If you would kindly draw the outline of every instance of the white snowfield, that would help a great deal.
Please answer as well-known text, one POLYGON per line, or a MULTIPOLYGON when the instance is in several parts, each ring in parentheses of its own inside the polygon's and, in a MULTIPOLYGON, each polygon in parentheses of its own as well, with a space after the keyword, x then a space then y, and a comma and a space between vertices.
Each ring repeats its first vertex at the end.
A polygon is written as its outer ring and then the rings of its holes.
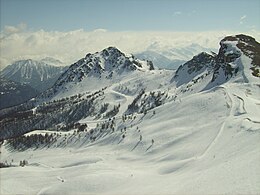
MULTIPOLYGON (((5 143, 1 146, 1 161, 13 162, 14 167, 0 169, 0 194, 36 194, 40 195, 51 194, 118 194, 122 195, 143 194, 151 195, 164 194, 260 194, 260 87, 259 79, 252 79, 249 72, 238 76, 234 79, 208 90, 201 91, 209 81, 208 77, 191 87, 191 91, 180 93, 180 89, 162 82, 166 80, 170 81, 169 72, 155 70, 146 77, 140 77, 141 74, 132 74, 123 82, 109 83, 109 87, 105 90, 106 98, 111 102, 118 101, 122 104, 119 113, 116 117, 117 131, 98 138, 95 142, 89 142, 84 138, 85 132, 82 132, 80 137, 60 147, 54 144, 50 148, 30 149, 20 152, 8 150, 5 143), (136 118, 123 121, 121 116, 135 97, 128 93, 124 93, 118 89, 119 85, 127 85, 130 90, 142 82, 148 92, 152 90, 163 90, 168 92, 168 101, 164 104, 151 110, 145 114, 135 114, 136 118), (28 160, 29 166, 19 167, 19 162, 24 159, 28 160), (126 126, 126 130, 123 134, 120 129, 126 126), (247 76, 247 83, 242 79, 247 76), (172 98, 178 93, 177 98, 172 98), (125 138, 121 138, 124 133, 125 138)), ((87 118, 80 121, 94 127, 94 123, 100 122, 87 118)), ((49 133, 45 129, 29 133, 42 134, 49 133)), ((245 56, 239 65, 245 67, 248 61, 245 56)), ((62 133, 57 142, 61 142, 66 133, 62 133)), ((66 136, 71 136, 72 132, 68 132, 66 136)))

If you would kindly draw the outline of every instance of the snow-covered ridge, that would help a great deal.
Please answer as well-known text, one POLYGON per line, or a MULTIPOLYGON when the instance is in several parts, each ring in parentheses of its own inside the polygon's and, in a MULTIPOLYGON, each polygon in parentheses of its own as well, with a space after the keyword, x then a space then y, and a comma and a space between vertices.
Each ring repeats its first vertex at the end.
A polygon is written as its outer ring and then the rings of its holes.
POLYGON ((194 79, 199 75, 210 72, 213 68, 213 66, 214 56, 205 52, 203 52, 195 56, 189 61, 185 63, 186 64, 180 66, 176 72, 176 73, 171 81, 176 83, 177 87, 189 82, 193 79, 194 79))
POLYGON ((86 56, 70 66, 70 67, 59 79, 56 84, 60 85, 62 81, 63 82, 81 81, 85 77, 87 76, 100 77, 102 73, 108 73, 109 77, 112 77, 113 73, 121 74, 126 71, 131 71, 138 70, 145 71, 154 69, 152 63, 147 61, 142 61, 135 58, 131 55, 127 56, 115 47, 109 47, 99 52, 92 54, 88 53, 86 56))
POLYGON ((42 97, 48 97, 61 93, 60 97, 64 97, 69 94, 69 95, 73 95, 73 93, 79 93, 76 91, 82 91, 94 90, 99 89, 106 86, 110 83, 117 82, 121 80, 126 76, 135 72, 146 72, 154 69, 153 65, 151 61, 143 61, 136 58, 132 55, 128 55, 123 53, 115 47, 109 47, 99 52, 93 53, 94 54, 89 53, 83 58, 79 60, 70 66, 67 71, 62 74, 52 88, 42 95, 42 97), (74 92, 71 91, 74 90, 74 92))

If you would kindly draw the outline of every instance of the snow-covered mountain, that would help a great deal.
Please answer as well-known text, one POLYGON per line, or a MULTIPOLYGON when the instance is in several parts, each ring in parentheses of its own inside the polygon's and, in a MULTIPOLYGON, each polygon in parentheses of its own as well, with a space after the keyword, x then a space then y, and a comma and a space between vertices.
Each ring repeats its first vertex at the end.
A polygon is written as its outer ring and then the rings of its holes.
POLYGON ((244 35, 240 34, 242 35, 230 36, 223 39, 220 43, 220 47, 219 52, 216 58, 216 65, 214 69, 214 74, 212 80, 215 84, 221 84, 233 77, 235 82, 243 82, 247 83, 252 82, 258 82, 260 75, 260 46, 258 42, 253 38, 249 36, 244 35))
POLYGON ((56 95, 56 99, 59 98, 74 95, 80 93, 97 90, 121 80, 126 77, 137 72, 146 72, 154 69, 152 62, 147 60, 143 61, 136 58, 132 55, 127 55, 123 53, 115 47, 109 47, 99 52, 92 54, 88 54, 83 58, 71 65, 59 78, 52 88, 47 91, 48 92, 43 93, 42 97, 50 97, 56 95))
POLYGON ((150 51, 148 50, 140 53, 136 53, 135 56, 140 59, 144 59, 149 60, 153 62, 154 66, 160 69, 176 69, 181 65, 187 61, 183 60, 179 60, 179 59, 172 60, 154 51, 150 51))
POLYGON ((213 70, 214 57, 211 55, 205 52, 203 52, 195 56, 189 61, 179 67, 176 72, 172 81, 174 81, 176 82, 176 86, 178 87, 191 81, 204 74, 208 74, 209 72, 213 70))
POLYGON ((53 85, 54 83, 58 78, 67 68, 68 67, 54 66, 54 64, 59 66, 61 62, 57 60, 50 58, 46 58, 39 61, 33 60, 32 59, 24 60, 17 61, 3 69, 0 74, 4 77, 10 80, 24 84, 30 85, 30 86, 34 88, 38 91, 40 92, 44 91, 53 85), (47 63, 51 63, 52 65, 47 64, 47 63))
POLYGON ((160 44, 159 42, 154 42, 154 43, 150 45, 147 49, 147 51, 152 51, 161 54, 161 55, 166 57, 171 60, 178 60, 185 61, 185 62, 189 60, 194 56, 197 55, 202 52, 209 52, 214 51, 212 52, 217 52, 216 48, 210 48, 204 47, 198 44, 193 43, 189 45, 185 46, 172 47, 172 46, 160 44))
POLYGON ((171 80, 177 87, 182 86, 183 90, 190 90, 195 83, 200 82, 200 90, 209 89, 213 87, 218 86, 230 80, 233 82, 250 83, 254 83, 259 81, 260 73, 259 75, 260 63, 259 57, 260 51, 260 47, 258 42, 254 38, 244 35, 238 35, 234 36, 229 36, 224 38, 220 43, 220 48, 218 54, 213 53, 209 54, 204 52, 194 57, 194 58, 178 68, 175 75, 171 80))
POLYGON ((38 97, 25 104, 2 110, 0 114, 0 140, 4 140, 1 152, 2 161, 12 162, 13 167, 1 171, 1 193, 14 193, 55 194, 75 193, 82 194, 186 194, 190 193, 199 194, 256 194, 260 193, 259 180, 260 127, 259 54, 260 44, 254 39, 245 35, 237 35, 224 38, 220 43, 220 48, 217 54, 204 52, 196 55, 176 71, 166 70, 152 70, 150 63, 137 60, 130 55, 124 54, 115 48, 108 48, 100 52, 88 55, 71 66, 58 80, 52 88, 38 97), (21 159, 29 160, 22 163, 18 164, 21 159), (14 180, 17 184, 17 188, 13 188, 14 180), (16 177, 25 179, 17 180, 16 177))
POLYGON ((203 52, 206 53, 213 53, 218 51, 214 48, 207 48, 195 43, 185 46, 172 47, 172 46, 160 44, 159 42, 155 42, 149 46, 145 51, 138 53, 135 54, 136 57, 140 59, 147 59, 152 61, 155 66, 161 69, 178 69, 178 67, 186 62, 195 56, 203 52))
POLYGON ((40 60, 39 61, 52 66, 63 66, 64 64, 64 63, 57 59, 50 57, 46 57, 40 60))
POLYGON ((28 85, 22 84, 12 81, 9 80, 2 77, 0 77, 0 109, 1 109, 13 106, 18 105, 25 102, 33 97, 35 97, 38 93, 36 90, 28 85))

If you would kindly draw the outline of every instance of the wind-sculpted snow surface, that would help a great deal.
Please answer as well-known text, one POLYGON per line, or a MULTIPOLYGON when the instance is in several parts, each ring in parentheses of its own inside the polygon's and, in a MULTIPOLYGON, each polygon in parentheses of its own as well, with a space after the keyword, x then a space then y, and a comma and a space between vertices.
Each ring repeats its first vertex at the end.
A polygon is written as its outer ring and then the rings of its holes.
MULTIPOLYGON (((127 72, 116 77, 106 78, 106 67, 101 65, 101 87, 95 82, 97 92, 89 87, 76 87, 93 77, 86 75, 79 81, 70 81, 60 87, 58 91, 47 97, 37 97, 26 110, 31 110, 31 115, 24 118, 20 116, 12 116, 12 109, 20 109, 14 108, 5 110, 1 115, 1 124, 5 131, 1 130, 1 134, 11 127, 8 121, 13 120, 21 125, 31 117, 39 119, 32 124, 39 125, 44 117, 54 117, 52 124, 49 128, 31 128, 29 132, 24 135, 4 140, 1 146, 1 160, 7 168, 1 169, 1 194, 256 194, 260 193, 260 155, 260 107, 260 86, 259 79, 251 68, 253 64, 252 57, 244 54, 243 50, 238 48, 236 44, 242 41, 240 36, 235 36, 235 42, 223 40, 218 55, 202 53, 185 64, 177 71, 175 77, 173 71, 141 69, 127 72), (77 93, 82 88, 82 94, 77 93), (182 76, 191 76, 187 79, 182 76), (226 68, 231 65, 232 69, 226 68)), ((16 132, 14 126, 12 131, 16 132)), ((68 72, 64 75, 72 74, 68 72)))

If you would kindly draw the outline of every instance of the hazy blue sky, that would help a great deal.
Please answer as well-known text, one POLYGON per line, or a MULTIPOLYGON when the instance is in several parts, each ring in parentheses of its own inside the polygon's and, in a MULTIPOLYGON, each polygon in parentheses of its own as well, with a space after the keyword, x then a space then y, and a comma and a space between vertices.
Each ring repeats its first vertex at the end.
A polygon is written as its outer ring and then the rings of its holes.
POLYGON ((21 23, 25 23, 30 29, 35 30, 41 29, 48 30, 67 31, 77 29, 83 29, 89 31, 101 28, 111 31, 198 31, 229 30, 244 31, 252 29, 260 30, 260 0, 0 0, 1 4, 1 31, 6 26, 16 26, 21 23))

